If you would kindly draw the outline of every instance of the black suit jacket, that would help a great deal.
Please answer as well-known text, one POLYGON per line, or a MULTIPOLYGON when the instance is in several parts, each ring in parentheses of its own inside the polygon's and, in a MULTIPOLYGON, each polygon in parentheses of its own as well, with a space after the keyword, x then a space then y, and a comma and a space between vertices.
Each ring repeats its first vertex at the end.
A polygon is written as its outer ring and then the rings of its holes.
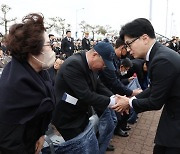
POLYGON ((169 147, 180 147, 180 55, 172 50, 157 42, 156 42, 152 49, 150 53, 149 67, 148 69, 150 81, 151 83, 149 88, 137 96, 138 99, 134 99, 132 102, 133 107, 136 112, 140 112, 154 110, 159 110, 164 106, 159 123, 155 139, 155 143, 161 145, 169 147))
POLYGON ((85 50, 90 50, 90 43, 89 39, 88 39, 84 37, 82 40, 82 49, 85 50))
POLYGON ((66 60, 62 65, 57 75, 55 86, 56 96, 57 100, 57 104, 56 109, 54 114, 53 123, 57 128, 60 132, 61 129, 77 129, 81 127, 86 123, 89 121, 88 112, 90 106, 93 106, 97 113, 102 114, 109 104, 110 100, 109 96, 113 95, 112 92, 107 89, 100 81, 97 75, 97 73, 91 71, 88 66, 85 54, 85 52, 81 52, 83 53, 78 53, 73 55, 66 60), (64 93, 65 92, 78 99, 77 105, 73 105, 62 100, 62 97, 64 93))
POLYGON ((74 40, 72 37, 70 42, 66 36, 62 41, 61 46, 62 53, 65 53, 67 57, 71 56, 74 52, 74 40))
POLYGON ((109 88, 114 94, 118 94, 122 95, 131 96, 133 92, 133 91, 126 87, 121 80, 120 75, 120 70, 119 72, 120 64, 120 58, 119 60, 117 56, 115 56, 113 60, 114 67, 117 69, 114 71, 107 68, 106 68, 101 71, 100 71, 99 75, 101 80, 105 86, 109 88))

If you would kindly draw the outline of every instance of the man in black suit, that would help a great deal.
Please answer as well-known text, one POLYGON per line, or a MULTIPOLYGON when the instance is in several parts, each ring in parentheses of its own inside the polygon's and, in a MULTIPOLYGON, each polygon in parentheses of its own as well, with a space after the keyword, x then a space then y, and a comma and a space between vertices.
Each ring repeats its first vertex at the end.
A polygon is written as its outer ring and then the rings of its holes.
MULTIPOLYGON (((131 66, 132 64, 130 60, 131 59, 120 59, 122 56, 127 54, 123 40, 122 40, 119 38, 118 38, 115 45, 115 54, 113 58, 113 64, 115 68, 115 71, 111 70, 110 69, 106 67, 106 68, 98 72, 101 80, 103 84, 115 94, 125 95, 129 97, 130 96, 134 96, 140 93, 143 90, 138 89, 132 90, 127 87, 124 83, 128 84, 130 82, 126 80, 124 80, 122 81, 120 77, 121 77, 121 73, 122 74, 128 70, 131 66)), ((127 132, 125 131, 130 128, 128 127, 127 126, 127 121, 129 117, 129 115, 125 114, 123 116, 119 113, 116 113, 116 114, 118 121, 114 134, 117 135, 124 137, 125 137, 129 136, 127 132)))
MULTIPOLYGON (((100 81, 99 77, 97 76, 97 72, 105 67, 105 66, 113 70, 115 69, 112 62, 112 58, 115 53, 113 48, 110 43, 100 42, 94 46, 90 51, 77 53, 65 60, 60 69, 57 75, 55 87, 56 94, 57 100, 57 104, 56 109, 54 114, 53 123, 66 141, 71 139, 75 137, 84 131, 85 127, 89 124, 89 116, 91 116, 91 112, 88 112, 92 106, 100 118, 106 109, 116 103, 117 99, 110 90, 107 89, 100 81)), ((100 146, 104 144, 99 142, 100 150, 103 154, 104 153, 111 138, 112 137, 115 126, 113 119, 108 120, 108 125, 112 128, 109 130, 109 134, 105 134, 104 138, 109 137, 108 142, 105 143, 106 147, 104 145, 102 150, 100 146)), ((107 116, 110 118, 110 115, 107 116)))
POLYGON ((150 22, 146 19, 142 18, 138 18, 122 27, 120 33, 120 37, 126 42, 127 48, 134 57, 135 58, 144 58, 148 63, 148 71, 150 82, 150 87, 135 97, 130 98, 130 99, 124 96, 120 96, 120 101, 112 108, 117 111, 121 112, 127 109, 131 106, 137 113, 154 110, 160 110, 163 106, 163 109, 157 130, 155 139, 154 154, 180 154, 180 91, 179 93, 180 85, 180 58, 179 54, 159 43, 155 39, 155 33, 153 27, 150 22))
POLYGON ((90 50, 90 41, 88 37, 89 37, 89 32, 85 32, 85 36, 82 40, 82 49, 85 50, 90 50))
POLYGON ((71 36, 71 31, 67 31, 66 34, 67 36, 62 40, 61 47, 62 53, 66 55, 66 59, 67 58, 73 54, 74 52, 74 40, 71 36))

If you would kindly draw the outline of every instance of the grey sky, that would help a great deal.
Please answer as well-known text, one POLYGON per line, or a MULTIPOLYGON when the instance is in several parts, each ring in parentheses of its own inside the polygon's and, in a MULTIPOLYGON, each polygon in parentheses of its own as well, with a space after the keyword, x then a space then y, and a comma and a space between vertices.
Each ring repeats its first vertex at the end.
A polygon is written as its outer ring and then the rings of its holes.
MULTIPOLYGON (((110 25, 114 29, 119 30, 121 25, 123 25, 128 22, 136 18, 142 17, 149 18, 149 12, 150 0, 107 0, 109 1, 101 0, 0 0, 0 4, 6 4, 12 8, 9 12, 7 17, 17 17, 20 19, 29 13, 35 12, 39 12, 43 13, 46 18, 59 16, 60 17, 66 19, 66 22, 71 24, 73 28, 72 31, 75 31, 76 23, 76 15, 78 23, 84 19, 87 23, 91 25, 110 25)), ((152 23, 155 29, 155 31, 165 36, 166 19, 167 1, 168 1, 168 17, 167 32, 168 38, 172 35, 176 35, 180 36, 180 10, 179 12, 180 1, 178 0, 152 0, 152 23)), ((2 16, 2 12, 0 12, 0 16, 2 16)))

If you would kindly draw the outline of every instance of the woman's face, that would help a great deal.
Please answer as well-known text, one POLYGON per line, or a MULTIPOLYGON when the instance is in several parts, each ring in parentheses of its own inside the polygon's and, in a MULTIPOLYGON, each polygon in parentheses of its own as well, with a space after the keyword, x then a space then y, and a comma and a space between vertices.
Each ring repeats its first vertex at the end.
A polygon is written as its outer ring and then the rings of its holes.
POLYGON ((33 57, 29 59, 29 62, 33 68, 37 71, 39 71, 43 69, 47 69, 53 66, 53 65, 55 61, 55 52, 52 50, 49 38, 47 34, 48 33, 44 33, 43 35, 44 39, 44 43, 41 51, 39 55, 32 55, 31 53, 31 57, 33 57))
POLYGON ((44 43, 41 51, 39 55, 38 55, 35 57, 41 61, 44 61, 44 57, 42 53, 47 52, 54 52, 51 47, 50 40, 47 33, 45 31, 43 35, 44 39, 44 43))

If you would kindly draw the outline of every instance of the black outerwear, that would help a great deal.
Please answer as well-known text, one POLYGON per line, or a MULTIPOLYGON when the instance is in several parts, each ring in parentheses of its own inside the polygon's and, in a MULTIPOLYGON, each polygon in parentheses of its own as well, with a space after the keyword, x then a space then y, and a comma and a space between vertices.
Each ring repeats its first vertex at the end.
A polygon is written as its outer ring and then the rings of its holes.
POLYGON ((66 36, 62 41, 61 45, 61 49, 62 53, 66 54, 67 57, 71 56, 74 52, 74 39, 72 38, 70 38, 70 42, 66 36))
POLYGON ((88 118, 88 111, 90 106, 93 106, 96 111, 99 115, 103 113, 103 112, 109 104, 110 102, 110 98, 109 96, 113 95, 112 92, 107 89, 100 81, 97 75, 97 73, 91 71, 88 66, 86 58, 85 52, 81 52, 76 54, 75 54, 67 59, 62 65, 57 75, 56 80, 55 86, 57 106, 56 107, 54 117, 52 122, 60 132, 61 134, 61 129, 66 130, 71 129, 69 130, 75 131, 78 129, 83 127, 89 121, 88 118), (77 105, 73 105, 62 100, 62 97, 64 93, 65 92, 78 99, 77 105))
POLYGON ((120 65, 120 59, 115 55, 113 59, 113 62, 115 68, 116 68, 115 72, 114 70, 111 70, 107 68, 105 68, 101 71, 100 71, 99 75, 101 80, 104 85, 108 88, 115 94, 125 95, 129 97, 130 96, 132 95, 133 91, 126 87, 121 80, 120 75, 120 69, 119 71, 120 65))
POLYGON ((39 74, 33 70, 31 66, 26 62, 21 63, 14 58, 12 58, 12 61, 8 64, 6 66, 3 71, 2 75, 0 79, 0 121, 1 123, 14 124, 23 124, 35 117, 44 113, 49 112, 53 110, 55 101, 53 91, 52 82, 47 71, 43 71, 39 72, 39 74))
POLYGON ((90 50, 90 43, 89 39, 88 39, 84 37, 82 40, 82 49, 85 50, 90 50))
POLYGON ((150 87, 140 94, 136 96, 139 99, 135 99, 131 102, 136 112, 140 112, 154 110, 159 110, 164 106, 160 119, 155 139, 156 144, 168 147, 180 147, 180 55, 172 50, 157 42, 156 42, 152 49, 150 53, 149 66, 148 70, 150 81, 151 82, 150 87))
POLYGON ((7 64, 3 71, 2 75, 0 79, 0 151, 10 154, 13 153, 35 153, 35 144, 40 137, 45 134, 51 119, 52 111, 55 105, 55 98, 52 85, 52 82, 47 71, 41 71, 38 73, 26 62, 20 62, 14 58, 12 58, 11 62, 7 64))

